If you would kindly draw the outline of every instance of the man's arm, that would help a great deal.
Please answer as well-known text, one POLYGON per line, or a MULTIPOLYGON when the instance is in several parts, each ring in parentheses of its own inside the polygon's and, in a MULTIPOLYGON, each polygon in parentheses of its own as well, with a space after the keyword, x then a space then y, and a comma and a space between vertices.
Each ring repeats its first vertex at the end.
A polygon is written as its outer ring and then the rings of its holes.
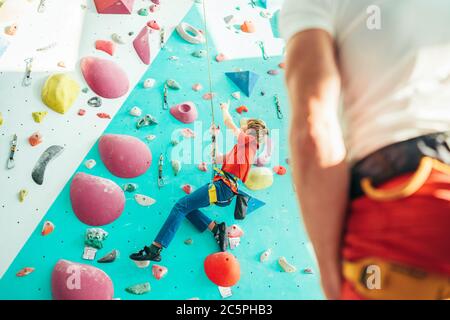
POLYGON ((348 166, 345 160, 346 153, 337 114, 340 92, 340 79, 337 65, 334 41, 327 32, 316 29, 298 33, 288 44, 286 78, 292 109, 290 140, 294 182, 301 206, 304 223, 315 250, 321 272, 322 283, 325 294, 329 299, 338 299, 340 295, 341 279, 341 268, 340 255, 343 226, 348 198, 349 174, 348 166))

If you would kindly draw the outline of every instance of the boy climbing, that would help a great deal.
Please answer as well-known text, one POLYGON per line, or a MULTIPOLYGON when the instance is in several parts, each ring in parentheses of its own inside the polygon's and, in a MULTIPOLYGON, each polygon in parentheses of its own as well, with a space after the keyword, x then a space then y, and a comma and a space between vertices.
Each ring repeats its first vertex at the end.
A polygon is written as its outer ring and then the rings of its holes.
POLYGON ((152 244, 135 253, 131 254, 130 258, 135 261, 161 261, 161 252, 163 248, 167 248, 173 239, 184 218, 187 218, 201 233, 207 229, 211 231, 221 251, 226 251, 227 246, 226 237, 226 224, 217 222, 212 220, 199 210, 213 204, 224 207, 229 205, 234 197, 238 192, 238 181, 246 182, 251 166, 254 162, 257 151, 267 138, 268 130, 263 120, 251 119, 242 122, 240 128, 235 124, 229 112, 229 104, 223 103, 221 107, 225 126, 232 131, 238 142, 230 152, 225 155, 213 156, 217 163, 222 163, 222 169, 216 169, 216 174, 211 184, 207 184, 179 200, 172 209, 164 224, 152 244))

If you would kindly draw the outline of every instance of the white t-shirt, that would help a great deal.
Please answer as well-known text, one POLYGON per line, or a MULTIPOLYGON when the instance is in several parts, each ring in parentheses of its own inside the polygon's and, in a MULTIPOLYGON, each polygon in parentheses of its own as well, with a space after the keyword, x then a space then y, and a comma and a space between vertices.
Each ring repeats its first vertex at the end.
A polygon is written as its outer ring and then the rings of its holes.
POLYGON ((387 145, 430 133, 450 130, 450 0, 286 0, 281 15, 280 27, 284 38, 288 40, 298 32, 317 28, 325 30, 333 36, 337 44, 343 88, 342 127, 350 161, 354 162, 387 145))

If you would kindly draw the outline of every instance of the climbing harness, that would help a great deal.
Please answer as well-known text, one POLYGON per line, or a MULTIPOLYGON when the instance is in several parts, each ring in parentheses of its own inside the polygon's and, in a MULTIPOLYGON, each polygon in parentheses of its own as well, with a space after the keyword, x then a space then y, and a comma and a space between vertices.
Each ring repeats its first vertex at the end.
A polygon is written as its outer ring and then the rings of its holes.
POLYGON ((274 100, 276 108, 277 116, 277 118, 281 120, 282 118, 283 120, 284 116, 281 110, 281 106, 278 95, 274 95, 274 100))
POLYGON ((26 64, 25 73, 22 83, 22 86, 27 87, 31 85, 32 77, 31 79, 32 65, 34 58, 29 58, 25 60, 24 60, 26 64))
POLYGON ((40 0, 40 1, 37 11, 39 13, 43 13, 46 9, 46 0, 40 0))
POLYGON ((264 60, 268 60, 269 58, 270 57, 266 54, 264 42, 262 41, 257 41, 256 44, 260 47, 261 51, 262 57, 264 60))
POLYGON ((167 84, 164 84, 163 101, 163 107, 161 107, 165 110, 167 110, 169 108, 168 101, 168 88, 167 84))
POLYGON ((14 157, 17 147, 18 140, 17 135, 14 135, 12 141, 11 139, 11 144, 9 157, 7 163, 7 169, 11 169, 14 168, 15 164, 14 157))
POLYGON ((158 181, 157 179, 158 184, 158 188, 160 188, 164 187, 165 183, 165 180, 163 176, 163 172, 164 158, 163 154, 161 153, 159 158, 158 165, 158 181))

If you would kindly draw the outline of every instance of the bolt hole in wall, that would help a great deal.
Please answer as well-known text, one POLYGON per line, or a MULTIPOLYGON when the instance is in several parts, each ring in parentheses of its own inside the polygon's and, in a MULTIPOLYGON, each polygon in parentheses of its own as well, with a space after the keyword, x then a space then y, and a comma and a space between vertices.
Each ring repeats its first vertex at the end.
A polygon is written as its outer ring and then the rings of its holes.
MULTIPOLYGON (((204 43, 189 43, 180 32, 167 32, 183 22, 203 32, 186 31, 191 39, 204 34, 202 1, 179 1, 188 9, 175 21, 158 15, 157 9, 164 13, 165 1, 121 1, 126 14, 98 14, 92 1, 80 1, 79 5, 86 5, 86 23, 82 28, 80 58, 90 56, 111 61, 124 70, 130 84, 129 91, 120 99, 102 99, 104 104, 97 109, 86 104, 89 99, 100 94, 107 94, 90 81, 85 69, 82 76, 76 57, 73 71, 55 68, 58 72, 67 73, 82 90, 66 114, 57 114, 41 102, 40 94, 45 81, 37 81, 29 88, 33 93, 25 104, 28 109, 20 115, 31 118, 32 112, 45 110, 49 113, 42 123, 32 125, 29 134, 46 127, 43 143, 32 148, 27 143, 26 130, 22 127, 17 154, 31 162, 28 173, 20 176, 2 169, 2 177, 11 177, 17 187, 7 196, 2 196, 2 215, 20 216, 17 225, 23 218, 17 208, 36 211, 35 221, 25 223, 35 227, 25 244, 14 253, 2 246, 1 256, 16 256, 0 280, 0 299, 93 298, 81 288, 79 297, 57 287, 67 269, 89 270, 95 279, 81 278, 97 298, 134 299, 293 299, 322 299, 314 260, 308 240, 302 228, 291 180, 287 163, 288 151, 286 143, 288 111, 286 93, 283 87, 283 43, 272 31, 271 19, 279 6, 279 0, 270 7, 270 1, 229 0, 224 4, 206 0, 213 91, 208 88, 207 50, 204 43), (151 242, 177 200, 211 180, 211 164, 204 171, 200 163, 183 163, 175 169, 178 154, 172 151, 179 145, 188 142, 188 154, 194 153, 194 142, 204 134, 189 136, 199 122, 208 137, 212 114, 210 106, 211 97, 214 102, 217 124, 224 129, 218 102, 230 100, 230 111, 237 124, 243 118, 261 118, 277 133, 272 152, 278 155, 253 168, 257 182, 241 188, 266 204, 239 221, 233 219, 233 206, 222 208, 213 206, 203 210, 209 217, 235 226, 229 233, 236 232, 235 237, 230 236, 229 255, 213 256, 218 247, 210 234, 200 233, 186 221, 182 225, 170 247, 164 251, 163 261, 140 269, 127 256, 151 242), (102 153, 103 143, 123 143, 116 135, 132 136, 125 142, 142 150, 151 150, 152 159, 139 175, 127 175, 124 166, 114 169, 102 153), (84 183, 100 184, 122 200, 97 196, 89 204, 91 210, 86 217, 74 205, 73 186, 78 183, 87 187, 84 183), (44 151, 52 145, 64 146, 64 152, 47 164, 43 184, 37 190, 31 176, 31 169, 44 151), (102 212, 105 202, 109 201, 108 215, 116 204, 123 212, 107 222, 85 224, 93 211, 102 212), (46 208, 38 207, 36 197, 53 183, 58 190, 46 208), (110 57, 95 48, 99 39, 110 39, 114 32, 116 53, 110 57), (60 126, 51 123, 62 123, 66 126, 80 127, 72 133, 75 139, 90 139, 83 150, 65 136, 60 126), (195 122, 183 121, 164 107, 166 102, 169 107, 178 106, 181 115, 197 110, 195 122), (161 30, 154 30, 155 24, 167 28, 164 49, 158 52, 161 30), (227 279, 210 272, 209 264, 231 273, 227 279), (143 71, 133 79, 130 75, 133 63, 143 71), (286 117, 281 120, 277 115, 276 97, 286 117), (158 54, 147 61, 146 51, 147 45, 158 54), (84 126, 98 127, 96 135, 88 134, 84 126), (78 159, 73 166, 63 166, 70 156, 78 159), (29 192, 20 201, 17 195, 22 188, 29 192), (161 153, 164 159, 160 176, 158 162, 161 153), (105 287, 94 287, 98 279, 105 283, 105 287), (96 28, 103 21, 108 21, 108 27, 96 28), (175 142, 173 132, 183 132, 175 142), (139 23, 129 24, 129 18, 138 19, 139 23), (259 41, 266 43, 264 55, 259 41), (79 109, 87 110, 85 114, 79 116, 79 109), (89 42, 84 39, 84 34, 90 34, 89 42), (239 51, 239 43, 247 44, 239 51), (37 104, 36 110, 28 104, 37 104)), ((27 130, 30 123, 8 116, 0 128, 2 135, 1 147, 8 151, 9 137, 21 122, 27 130)), ((1 85, 12 79, 19 82, 22 74, 9 70, 0 74, 0 94, 6 94, 1 85)), ((10 114, 17 109, 18 101, 12 101, 8 107, 0 106, 0 112, 10 114)), ((11 238, 22 231, 16 228, 9 232, 11 238)), ((20 85, 13 89, 9 84, 8 91, 24 90, 20 85)), ((41 75, 44 80, 55 72, 52 68, 50 73, 41 75)), ((96 61, 92 59, 81 63, 86 65, 96 61)), ((22 160, 15 165, 26 167, 22 160)), ((91 196, 85 193, 81 199, 91 196)))

